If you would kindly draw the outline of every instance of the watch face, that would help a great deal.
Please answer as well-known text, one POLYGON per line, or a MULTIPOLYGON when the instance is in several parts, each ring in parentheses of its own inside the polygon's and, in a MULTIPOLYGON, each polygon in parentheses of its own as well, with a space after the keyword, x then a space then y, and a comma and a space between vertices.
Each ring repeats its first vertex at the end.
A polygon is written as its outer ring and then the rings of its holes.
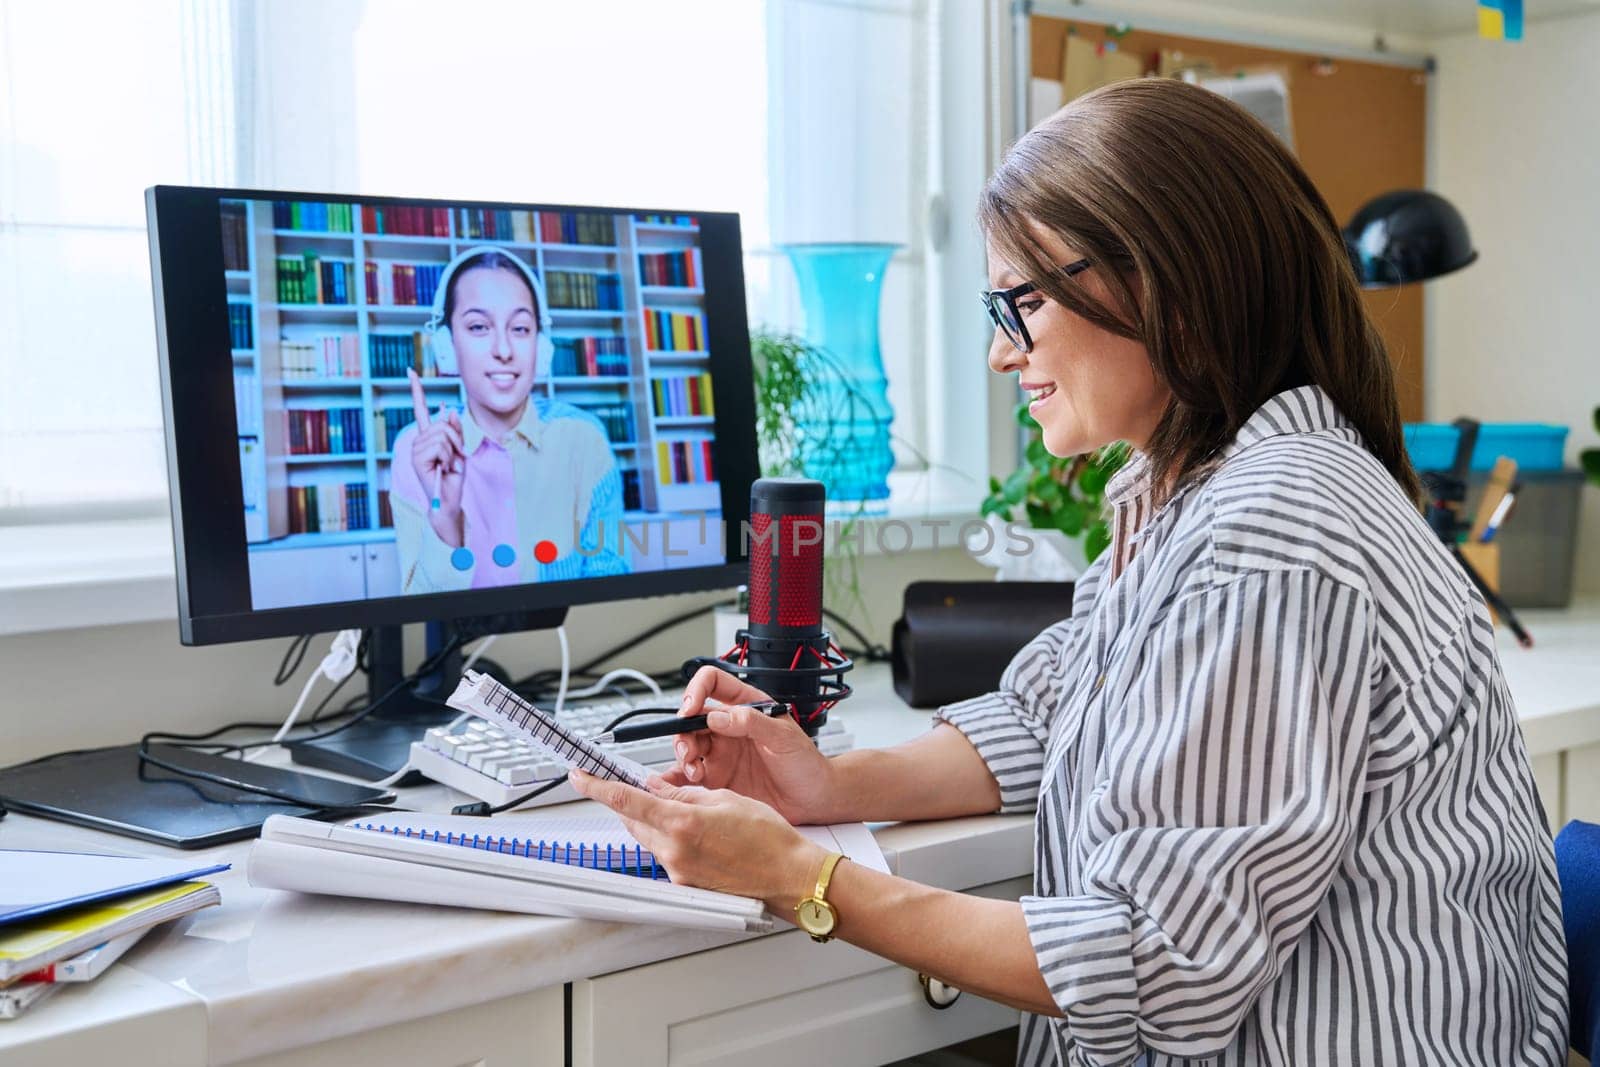
POLYGON ((799 922, 803 929, 812 934, 826 934, 832 931, 835 921, 835 916, 831 908, 824 902, 809 898, 801 902, 797 910, 799 922))

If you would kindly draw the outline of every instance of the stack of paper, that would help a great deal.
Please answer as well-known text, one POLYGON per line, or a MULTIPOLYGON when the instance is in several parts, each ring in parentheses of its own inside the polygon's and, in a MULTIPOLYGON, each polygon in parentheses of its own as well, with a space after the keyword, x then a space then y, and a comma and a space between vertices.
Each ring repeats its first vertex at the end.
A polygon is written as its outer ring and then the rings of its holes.
MULTIPOLYGON (((738 932, 769 930, 774 922, 760 901, 616 871, 631 866, 640 846, 613 815, 555 816, 537 813, 485 819, 395 812, 403 824, 336 825, 284 816, 271 816, 251 851, 246 873, 253 886, 337 895, 615 921, 653 923, 738 932), (535 848, 535 843, 566 842, 566 848, 535 848)), ((832 827, 807 827, 802 832, 868 866, 887 869, 873 838, 861 823, 832 827)))
POLYGON ((217 888, 188 878, 225 869, 227 865, 67 853, 0 850, 0 1019, 12 1019, 65 984, 93 980, 152 927, 220 901, 217 888))

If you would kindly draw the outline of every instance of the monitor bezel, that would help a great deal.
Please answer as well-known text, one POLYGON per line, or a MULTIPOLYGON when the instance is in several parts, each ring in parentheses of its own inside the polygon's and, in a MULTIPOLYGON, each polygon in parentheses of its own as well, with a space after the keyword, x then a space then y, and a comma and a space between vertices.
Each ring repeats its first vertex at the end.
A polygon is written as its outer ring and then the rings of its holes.
POLYGON ((174 547, 180 638, 185 645, 203 645, 335 630, 541 610, 635 598, 730 588, 746 580, 748 569, 741 532, 749 517, 749 488, 758 474, 753 384, 739 219, 736 212, 407 197, 188 186, 155 186, 145 190, 174 547), (724 563, 606 577, 459 592, 410 595, 256 610, 251 608, 241 472, 236 449, 216 448, 217 441, 236 440, 238 429, 233 396, 232 362, 207 353, 230 352, 219 204, 221 200, 280 200, 476 209, 692 215, 699 220, 709 370, 713 381, 714 423, 726 558, 724 563))

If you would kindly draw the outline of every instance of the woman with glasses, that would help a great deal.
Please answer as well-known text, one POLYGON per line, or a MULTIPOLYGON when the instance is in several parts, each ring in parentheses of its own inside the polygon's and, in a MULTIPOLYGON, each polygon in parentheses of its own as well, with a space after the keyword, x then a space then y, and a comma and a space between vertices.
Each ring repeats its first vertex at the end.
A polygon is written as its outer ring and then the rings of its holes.
MULTIPOLYGON (((1079 99, 1019 140, 985 188, 978 211, 989 253, 992 370, 1017 377, 1051 454, 1074 455, 1125 440, 1136 451, 1108 489, 1114 541, 1076 585, 1072 617, 1049 628, 1015 658, 996 692, 941 709, 929 734, 900 748, 822 758, 793 723, 730 707, 679 742, 679 766, 648 793, 585 778, 579 788, 618 809, 678 881, 763 898, 774 912, 1025 1012, 1019 1060, 1030 1064, 1564 1064, 1567 975, 1552 847, 1483 601, 1417 512, 1418 480, 1405 456, 1391 362, 1366 313, 1332 213, 1293 156, 1260 124, 1224 97, 1173 80, 1118 83, 1079 99), (789 823, 936 818, 990 812, 1036 812, 1035 891, 1018 902, 976 899, 868 871, 810 846, 789 823)), ((691 682, 683 712, 763 698, 750 687, 708 669, 691 682)))

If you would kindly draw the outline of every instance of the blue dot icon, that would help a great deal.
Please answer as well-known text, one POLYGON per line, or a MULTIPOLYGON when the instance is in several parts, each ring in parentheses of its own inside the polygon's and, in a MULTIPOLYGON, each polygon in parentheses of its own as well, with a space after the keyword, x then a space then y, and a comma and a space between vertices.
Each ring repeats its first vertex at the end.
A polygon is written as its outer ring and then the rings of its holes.
POLYGON ((452 564, 458 571, 465 571, 471 569, 474 564, 474 556, 470 549, 463 547, 459 547, 452 552, 450 558, 452 564))
POLYGON ((516 553, 513 547, 507 544, 498 544, 492 551, 492 558, 495 564, 503 568, 511 567, 516 562, 516 553))

